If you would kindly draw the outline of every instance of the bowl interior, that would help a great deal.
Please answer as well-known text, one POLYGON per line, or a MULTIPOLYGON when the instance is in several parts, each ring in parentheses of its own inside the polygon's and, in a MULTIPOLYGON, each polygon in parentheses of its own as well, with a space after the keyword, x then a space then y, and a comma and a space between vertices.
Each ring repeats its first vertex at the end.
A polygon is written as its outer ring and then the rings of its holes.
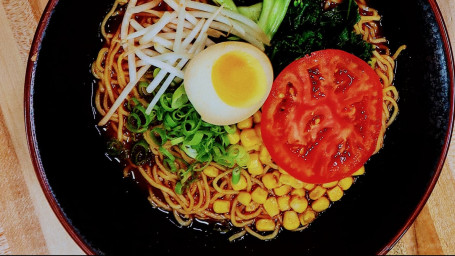
POLYGON ((113 0, 81 1, 58 1, 43 36, 37 62, 33 68, 31 85, 25 89, 30 91, 29 112, 31 132, 30 143, 38 152, 39 171, 45 175, 47 186, 64 214, 61 221, 67 221, 74 229, 82 241, 95 253, 109 254, 166 252, 183 253, 190 251, 232 254, 236 252, 279 253, 284 251, 310 253, 376 253, 387 249, 409 221, 414 212, 427 198, 429 188, 439 172, 446 153, 452 122, 453 98, 450 61, 445 54, 445 42, 430 4, 425 0, 382 0, 370 1, 370 5, 378 9, 383 18, 384 34, 389 39, 392 52, 404 43, 409 47, 399 56, 395 84, 400 94, 399 107, 399 116, 386 133, 384 148, 367 163, 366 172, 340 201, 336 203, 307 229, 301 232, 281 232, 278 238, 264 242, 248 236, 241 240, 231 243, 227 240, 228 236, 215 230, 219 227, 196 223, 190 228, 182 228, 175 225, 172 216, 151 207, 142 190, 131 180, 122 178, 121 167, 106 156, 104 139, 96 126, 96 114, 92 104, 94 80, 90 72, 90 67, 103 43, 99 33, 100 24, 113 0))

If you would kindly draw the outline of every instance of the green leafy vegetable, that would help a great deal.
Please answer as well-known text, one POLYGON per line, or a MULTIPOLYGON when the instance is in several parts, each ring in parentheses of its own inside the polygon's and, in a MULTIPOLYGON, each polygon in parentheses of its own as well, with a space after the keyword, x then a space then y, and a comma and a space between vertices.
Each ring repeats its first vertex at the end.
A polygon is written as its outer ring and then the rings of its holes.
POLYGON ((258 23, 258 24, 270 38, 273 38, 283 20, 286 15, 291 0, 264 0, 263 2, 262 9, 258 23))
POLYGON ((236 4, 232 1, 234 0, 213 0, 213 2, 221 6, 222 6, 227 9, 236 12, 238 12, 236 4))
POLYGON ((262 8, 262 2, 258 3, 257 3, 250 6, 238 6, 237 9, 239 13, 243 15, 256 22, 258 22, 261 14, 262 8))
POLYGON ((258 1, 249 1, 219 0, 214 0, 215 4, 221 5, 225 8, 239 13, 245 16, 258 23, 258 24, 268 36, 269 38, 273 38, 285 16, 289 5, 292 0, 263 0, 262 2, 258 1))
POLYGON ((267 48, 267 53, 274 66, 274 72, 277 74, 293 61, 306 55, 314 51, 331 48, 340 49, 351 53, 366 61, 370 60, 373 48, 372 45, 362 40, 362 37, 354 32, 353 26, 359 21, 360 17, 358 10, 358 6, 354 0, 347 0, 333 8, 328 10, 322 10, 322 0, 294 0, 294 3, 288 8, 286 16, 271 43, 271 47, 267 48))

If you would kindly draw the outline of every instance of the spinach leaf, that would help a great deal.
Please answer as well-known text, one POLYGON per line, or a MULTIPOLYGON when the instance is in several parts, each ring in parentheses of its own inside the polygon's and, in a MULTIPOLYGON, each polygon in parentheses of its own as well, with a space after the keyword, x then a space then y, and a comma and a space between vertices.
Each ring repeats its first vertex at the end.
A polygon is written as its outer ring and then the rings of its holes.
POLYGON ((331 48, 340 49, 351 53, 366 61, 370 60, 372 54, 373 46, 362 40, 362 37, 354 32, 353 26, 359 21, 360 17, 358 10, 358 6, 354 0, 346 0, 334 8, 324 11, 322 5, 322 0, 294 0, 289 7, 286 16, 266 52, 273 64, 276 76, 283 69, 293 61, 306 55, 314 51, 331 48))

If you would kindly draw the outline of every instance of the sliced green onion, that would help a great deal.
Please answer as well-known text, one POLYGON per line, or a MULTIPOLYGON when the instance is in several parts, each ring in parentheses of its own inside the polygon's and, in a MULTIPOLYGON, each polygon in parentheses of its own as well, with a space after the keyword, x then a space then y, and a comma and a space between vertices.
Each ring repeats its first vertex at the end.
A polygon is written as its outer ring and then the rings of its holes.
POLYGON ((149 83, 145 81, 140 81, 138 85, 138 91, 141 96, 145 96, 150 95, 147 91, 146 88, 148 87, 149 83))
POLYGON ((182 195, 183 193, 183 187, 181 182, 177 182, 175 187, 175 191, 178 195, 182 195))
POLYGON ((140 105, 140 103, 138 99, 133 97, 129 99, 127 103, 127 109, 131 111, 132 110, 133 110, 135 106, 140 105))
POLYGON ((212 155, 210 154, 206 154, 204 155, 199 158, 199 155, 197 160, 201 162, 202 163, 206 162, 205 163, 204 165, 198 168, 194 167, 194 171, 201 171, 205 169, 210 163, 212 160, 212 155))
POLYGON ((182 143, 184 141, 184 137, 178 137, 176 138, 170 140, 172 146, 182 143))
POLYGON ((180 182, 183 184, 185 184, 188 179, 190 178, 193 171, 193 165, 191 165, 186 169, 188 170, 180 169, 179 171, 179 175, 181 178, 180 182))
POLYGON ((192 136, 188 136, 184 141, 183 143, 184 145, 188 145, 192 146, 199 145, 201 142, 204 136, 204 132, 200 131, 196 131, 192 136))
POLYGON ((164 115, 166 112, 162 107, 161 109, 158 105, 154 105, 156 106, 152 109, 155 110, 155 114, 158 121, 162 121, 164 117, 164 115))
POLYGON ((232 134, 236 132, 237 128, 235 124, 231 125, 225 125, 223 126, 226 132, 230 134, 232 134))
POLYGON ((240 182, 241 172, 241 168, 237 166, 233 169, 232 174, 232 184, 238 184, 239 180, 240 182))
POLYGON ((162 95, 159 100, 161 106, 164 110, 169 112, 174 110, 173 109, 171 106, 172 96, 172 94, 170 93, 166 93, 162 95))
POLYGON ((169 159, 173 161, 175 160, 175 156, 170 153, 167 149, 161 146, 159 149, 160 152, 169 159))
POLYGON ((230 143, 229 138, 227 134, 224 134, 220 135, 220 137, 222 145, 226 147, 226 146, 230 145, 230 143))
POLYGON ((163 160, 163 164, 165 168, 169 168, 169 171, 173 173, 175 173, 177 171, 177 167, 175 161, 172 160, 168 158, 166 158, 163 160))
POLYGON ((164 117, 163 123, 164 121, 164 125, 168 131, 170 127, 171 129, 179 125, 178 124, 169 114, 170 113, 166 113, 164 117))
POLYGON ((188 102, 188 98, 185 91, 183 83, 182 85, 178 87, 175 91, 172 96, 171 106, 173 109, 177 109, 184 105, 188 102))
POLYGON ((123 145, 120 141, 115 138, 113 138, 107 142, 107 152, 109 155, 114 157, 119 156, 124 152, 124 148, 123 145))
POLYGON ((143 127, 141 119, 138 114, 134 113, 130 113, 127 119, 127 121, 126 126, 128 130, 134 133, 142 133, 146 131, 147 129, 147 127, 143 127))
POLYGON ((245 155, 236 159, 237 164, 241 167, 244 168, 246 168, 248 163, 250 159, 249 154, 245 154, 245 155))
POLYGON ((131 150, 132 162, 136 165, 142 165, 146 162, 150 151, 148 143, 144 140, 141 140, 134 145, 131 150))
POLYGON ((143 117, 145 122, 144 123, 142 126, 145 127, 147 126, 148 127, 151 122, 152 122, 155 117, 155 112, 151 112, 151 114, 146 114, 146 109, 145 107, 141 105, 137 105, 133 110, 132 112, 137 114, 143 117))
POLYGON ((188 145, 182 145, 181 148, 185 153, 185 154, 194 159, 196 158, 198 154, 197 151, 190 146, 188 145))
POLYGON ((230 158, 234 159, 235 163, 242 167, 246 167, 246 166, 249 161, 249 155, 245 148, 243 146, 239 145, 231 145, 227 150, 227 154, 230 158))
POLYGON ((199 128, 201 124, 201 123, 200 119, 199 122, 196 122, 196 120, 185 120, 182 124, 182 130, 184 135, 188 136, 194 134, 199 128))
POLYGON ((153 77, 155 78, 161 70, 160 68, 155 68, 153 71, 153 77))
POLYGON ((158 127, 154 127, 150 132, 151 137, 152 139, 157 145, 162 146, 167 140, 166 131, 163 129, 158 127), (159 141, 156 135, 155 137, 155 133, 159 135, 160 139, 159 141))

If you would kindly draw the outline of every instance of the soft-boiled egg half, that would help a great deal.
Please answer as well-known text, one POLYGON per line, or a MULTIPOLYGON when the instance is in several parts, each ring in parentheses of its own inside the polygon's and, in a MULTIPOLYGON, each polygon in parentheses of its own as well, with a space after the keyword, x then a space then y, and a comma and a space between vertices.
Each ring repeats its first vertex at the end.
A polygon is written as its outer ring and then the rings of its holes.
POLYGON ((210 46, 195 56, 187 65, 184 76, 184 84, 187 95, 190 101, 203 120, 209 123, 217 125, 228 125, 237 123, 251 116, 262 106, 270 92, 273 81, 273 70, 269 59, 263 52, 251 44, 240 42, 224 42, 210 46))

